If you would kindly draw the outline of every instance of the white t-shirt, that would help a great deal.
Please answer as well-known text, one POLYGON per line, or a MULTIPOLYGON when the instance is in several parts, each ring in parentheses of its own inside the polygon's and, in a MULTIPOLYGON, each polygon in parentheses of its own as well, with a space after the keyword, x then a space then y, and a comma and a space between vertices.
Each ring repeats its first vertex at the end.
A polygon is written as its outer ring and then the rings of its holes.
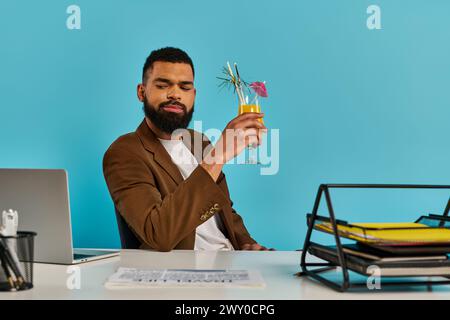
MULTIPOLYGON (((234 249, 230 241, 225 236, 223 232, 225 229, 219 214, 216 214, 196 228, 195 244, 194 249, 197 250, 234 250, 234 249)), ((188 178, 198 165, 198 163, 195 157, 183 142, 182 140, 171 140, 159 139, 162 144, 171 157, 173 162, 178 168, 184 179, 188 178)))

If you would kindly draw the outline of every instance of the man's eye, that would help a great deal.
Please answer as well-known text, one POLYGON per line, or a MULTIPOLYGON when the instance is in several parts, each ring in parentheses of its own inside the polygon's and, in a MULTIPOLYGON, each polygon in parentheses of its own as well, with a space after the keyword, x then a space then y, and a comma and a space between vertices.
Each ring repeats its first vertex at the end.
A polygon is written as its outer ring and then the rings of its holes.
POLYGON ((191 90, 193 88, 187 87, 181 87, 182 90, 187 91, 191 90))
POLYGON ((167 88, 167 85, 156 85, 157 88, 162 89, 167 88))

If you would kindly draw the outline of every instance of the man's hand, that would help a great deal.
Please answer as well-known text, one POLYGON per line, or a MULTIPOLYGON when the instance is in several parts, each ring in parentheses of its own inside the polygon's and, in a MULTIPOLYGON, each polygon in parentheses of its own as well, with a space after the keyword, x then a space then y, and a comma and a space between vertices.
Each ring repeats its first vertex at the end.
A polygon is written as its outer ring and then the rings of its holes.
POLYGON ((255 113, 251 112, 241 114, 229 122, 215 145, 205 157, 201 165, 211 176, 216 182, 224 164, 237 156, 247 147, 251 144, 255 146, 262 144, 262 134, 267 131, 267 129, 264 124, 259 121, 264 115, 263 113, 255 113))
POLYGON ((274 247, 269 249, 257 243, 254 244, 245 244, 241 246, 241 250, 258 251, 275 251, 274 247))

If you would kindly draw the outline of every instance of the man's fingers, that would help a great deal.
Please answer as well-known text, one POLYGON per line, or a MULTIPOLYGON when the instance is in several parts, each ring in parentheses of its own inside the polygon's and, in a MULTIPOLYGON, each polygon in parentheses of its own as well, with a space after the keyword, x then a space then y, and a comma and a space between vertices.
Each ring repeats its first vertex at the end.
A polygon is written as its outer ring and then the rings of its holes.
POLYGON ((232 127, 233 127, 233 125, 241 121, 243 121, 249 119, 255 119, 262 118, 264 117, 264 113, 259 113, 247 112, 249 113, 244 113, 237 116, 237 117, 230 121, 229 126, 232 127))
POLYGON ((252 147, 259 145, 260 143, 257 135, 249 135, 245 137, 245 146, 254 146, 252 147))
POLYGON ((263 140, 263 135, 264 131, 262 129, 258 129, 250 128, 251 129, 246 129, 243 134, 244 134, 245 138, 246 145, 261 145, 263 140))
POLYGON ((262 251, 266 249, 265 247, 260 245, 256 243, 257 244, 253 244, 252 249, 256 251, 262 251))
POLYGON ((240 121, 235 123, 233 128, 236 129, 255 128, 262 129, 266 129, 265 125, 256 119, 245 119, 247 120, 240 121))
POLYGON ((258 145, 261 145, 262 144, 262 140, 263 130, 258 130, 258 145))
POLYGON ((246 244, 242 245, 241 250, 245 250, 260 251, 274 251, 276 250, 272 248, 268 249, 268 248, 257 243, 253 243, 255 244, 246 244))

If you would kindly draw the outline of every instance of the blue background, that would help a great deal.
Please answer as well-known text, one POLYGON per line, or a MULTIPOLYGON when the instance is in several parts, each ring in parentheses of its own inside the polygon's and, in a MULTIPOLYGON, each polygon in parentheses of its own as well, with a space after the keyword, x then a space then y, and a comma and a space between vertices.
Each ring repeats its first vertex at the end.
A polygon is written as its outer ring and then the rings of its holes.
MULTIPOLYGON (((195 120, 203 120, 203 128, 223 128, 236 114, 236 99, 230 92, 219 91, 216 77, 227 60, 237 61, 246 79, 267 81, 269 98, 263 102, 267 127, 280 129, 280 169, 277 175, 261 176, 257 167, 229 166, 225 169, 236 210, 242 215, 251 234, 262 244, 284 250, 297 249, 302 245, 305 233, 305 214, 311 210, 318 184, 328 182, 353 183, 424 183, 448 184, 450 180, 449 162, 450 74, 450 1, 362 1, 267 1, 209 1, 57 1, 2 1, 0 5, 0 148, 0 167, 39 168, 63 168, 68 169, 75 247, 119 247, 119 239, 111 200, 102 175, 102 157, 108 146, 120 135, 135 130, 143 116, 135 91, 145 59, 151 50, 170 45, 186 50, 195 63, 197 92, 195 120), (367 8, 371 3, 381 6, 382 30, 367 30, 367 8), (66 9, 71 3, 81 7, 81 30, 68 30, 66 9)), ((442 212, 449 192, 362 191, 342 190, 333 193, 339 218, 355 221, 411 221, 422 213, 442 212)))

